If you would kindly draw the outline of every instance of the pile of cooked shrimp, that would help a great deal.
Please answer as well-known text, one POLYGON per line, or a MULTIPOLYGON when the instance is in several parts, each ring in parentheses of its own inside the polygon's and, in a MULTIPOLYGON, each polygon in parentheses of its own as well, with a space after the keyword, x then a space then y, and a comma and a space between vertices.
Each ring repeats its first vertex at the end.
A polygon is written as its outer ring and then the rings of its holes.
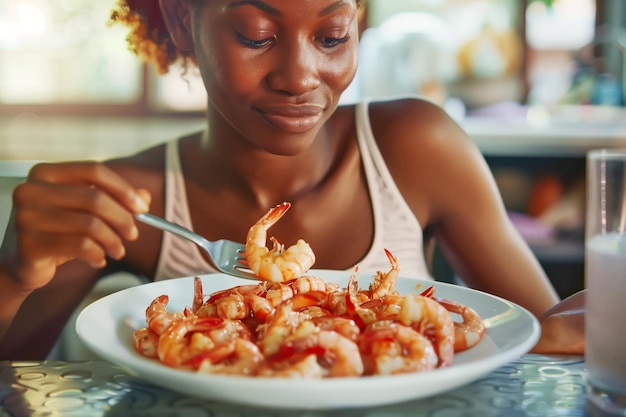
MULTIPOLYGON (((401 295, 394 287, 400 271, 395 255, 385 250, 392 268, 387 272, 377 272, 367 289, 359 289, 357 265, 345 288, 316 276, 304 274, 311 267, 299 263, 302 272, 293 273, 294 254, 301 255, 295 245, 286 250, 274 240, 274 249, 262 251, 260 242, 269 227, 283 215, 288 202, 274 208, 249 230, 257 236, 248 235, 247 246, 252 240, 258 256, 267 258, 257 264, 289 265, 288 272, 281 277, 279 268, 274 268, 270 279, 251 266, 261 279, 257 284, 237 286, 204 296, 201 278, 195 277, 192 305, 179 312, 167 311, 168 295, 162 295, 154 299, 146 310, 146 326, 135 331, 133 337, 134 347, 142 355, 157 359, 167 366, 207 373, 269 377, 294 377, 305 378, 350 377, 369 375, 387 375, 424 371, 451 365, 455 353, 476 345, 485 334, 485 326, 478 314, 467 306, 435 296, 433 286, 418 294, 401 295), (283 255, 291 250, 290 258, 286 261, 283 255), (461 321, 454 321, 453 315, 461 317, 461 321)), ((298 248, 309 247, 299 240, 298 248)))

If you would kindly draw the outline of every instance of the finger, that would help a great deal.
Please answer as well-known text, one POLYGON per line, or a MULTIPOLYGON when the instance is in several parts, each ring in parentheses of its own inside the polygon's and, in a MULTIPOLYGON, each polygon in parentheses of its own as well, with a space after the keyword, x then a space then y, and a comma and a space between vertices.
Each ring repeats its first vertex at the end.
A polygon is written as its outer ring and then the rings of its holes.
POLYGON ((121 176, 104 164, 96 162, 73 162, 69 163, 55 164, 44 163, 36 165, 29 171, 28 181, 62 184, 69 184, 93 186, 103 190, 128 209, 135 213, 148 211, 148 207, 145 200, 139 194, 136 189, 121 176))
POLYGON ((106 266, 106 255, 101 246, 87 236, 81 235, 64 234, 64 235, 41 233, 30 233, 21 236, 19 242, 20 252, 24 261, 32 263, 35 268, 39 264, 48 262, 48 260, 53 259, 57 267, 73 259, 79 259, 84 261, 94 268, 98 269, 106 266))
POLYGON ((138 196, 143 200, 147 208, 148 207, 149 207, 151 203, 151 195, 149 191, 145 189, 138 189, 137 192, 138 196))
MULTIPOLYGON (((71 228, 72 232, 78 232, 78 227, 85 227, 89 229, 101 230, 100 222, 107 224, 109 228, 126 240, 134 240, 138 235, 137 228, 131 213, 109 194, 98 188, 63 184, 46 184, 34 182, 28 182, 17 187, 14 192, 14 203, 24 217, 22 226, 28 228, 28 221, 43 227, 71 228)), ((55 228, 44 230, 49 232, 56 231, 62 232, 64 230, 55 228)))
POLYGON ((584 323, 584 315, 581 313, 572 312, 570 313, 556 314, 549 317, 542 321, 541 326, 541 338, 530 353, 555 354, 583 354, 585 346, 584 323))
POLYGON ((30 210, 26 209, 16 212, 15 219, 16 228, 21 233, 40 233, 48 235, 52 234, 56 234, 60 236, 67 235, 71 235, 82 236, 93 241, 100 246, 107 255, 114 259, 121 259, 125 254, 124 242, 118 232, 114 229, 104 220, 97 216, 82 212, 72 212, 68 213, 66 210, 50 209, 44 211, 40 210, 30 210))

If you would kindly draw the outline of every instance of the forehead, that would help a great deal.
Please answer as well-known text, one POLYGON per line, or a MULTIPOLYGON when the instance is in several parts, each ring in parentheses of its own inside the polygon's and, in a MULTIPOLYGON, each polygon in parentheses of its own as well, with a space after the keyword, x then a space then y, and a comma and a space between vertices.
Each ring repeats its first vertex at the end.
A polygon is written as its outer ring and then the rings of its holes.
POLYGON ((266 11, 279 10, 286 7, 295 7, 306 10, 333 10, 345 6, 357 6, 362 2, 359 0, 222 0, 215 3, 222 3, 222 6, 228 8, 233 8, 248 5, 256 7, 266 11))

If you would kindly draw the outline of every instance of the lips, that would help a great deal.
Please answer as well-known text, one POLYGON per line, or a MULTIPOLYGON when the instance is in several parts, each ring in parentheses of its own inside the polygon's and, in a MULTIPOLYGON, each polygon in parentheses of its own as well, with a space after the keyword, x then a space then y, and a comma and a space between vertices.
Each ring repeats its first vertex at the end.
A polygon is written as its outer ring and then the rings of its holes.
POLYGON ((276 128, 288 133, 296 134, 306 132, 314 128, 319 123, 323 113, 323 107, 318 105, 312 105, 295 105, 273 106, 268 106, 257 109, 263 118, 270 124, 276 128))

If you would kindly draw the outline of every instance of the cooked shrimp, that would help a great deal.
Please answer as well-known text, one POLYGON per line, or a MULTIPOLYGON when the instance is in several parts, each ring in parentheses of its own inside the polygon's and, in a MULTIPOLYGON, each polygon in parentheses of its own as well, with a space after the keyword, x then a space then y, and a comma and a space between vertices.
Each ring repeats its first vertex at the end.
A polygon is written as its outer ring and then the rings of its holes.
POLYGON ((202 355, 203 359, 198 368, 198 372, 203 372, 215 374, 240 375, 252 375, 256 373, 257 369, 262 362, 264 358, 258 347, 252 342, 243 338, 238 338, 231 342, 219 345, 215 348, 202 355))
POLYGON ((275 311, 275 309, 271 302, 265 298, 260 296, 256 294, 244 294, 244 300, 250 309, 254 317, 258 318, 261 322, 265 322, 268 317, 275 311))
POLYGON ((159 337, 155 332, 146 327, 138 329, 134 332, 133 337, 133 344, 135 348, 138 352, 144 356, 152 358, 157 358, 157 349, 159 337))
POLYGON ((403 300, 403 296, 399 295, 387 295, 387 296, 360 304, 357 311, 361 316, 367 319, 367 324, 371 324, 381 320, 399 320, 401 308, 403 300))
POLYGON ((271 282, 267 287, 265 298, 270 302, 272 306, 276 307, 277 306, 284 301, 294 296, 294 292, 292 288, 288 285, 280 282, 271 282))
MULTIPOLYGON (((198 330, 189 333, 188 339, 186 338, 186 346, 183 352, 189 357, 183 361, 183 365, 192 369, 196 369, 206 361, 210 361, 213 365, 228 358, 229 358, 229 364, 234 365, 234 359, 229 357, 235 354, 237 349, 242 347, 236 344, 239 341, 249 341, 251 344, 252 335, 249 329, 239 320, 222 320, 218 318, 212 318, 213 322, 208 327, 198 330)), ((243 355, 240 359, 244 360, 243 355)))
MULTIPOLYGON (((280 280, 262 280, 255 284, 238 286, 216 292, 204 297, 201 278, 195 277, 192 304, 181 312, 173 313, 167 310, 168 298, 165 294, 155 298, 146 310, 147 327, 137 330, 133 335, 134 348, 144 356, 157 358, 167 366, 199 370, 203 372, 257 376, 315 378, 415 372, 452 365, 454 353, 474 346, 485 334, 484 323, 475 311, 459 303, 435 297, 433 285, 418 294, 402 295, 394 288, 399 274, 398 260, 386 249, 391 268, 387 273, 378 271, 367 289, 359 289, 359 269, 357 264, 345 288, 315 276, 303 275, 288 280, 282 274, 280 280), (454 314, 461 316, 461 321, 455 322, 454 314)), ((280 208, 283 212, 290 206, 286 203, 265 214, 267 218, 278 217, 263 229, 263 234, 281 216, 271 212, 280 208)), ((266 259, 277 260, 269 254, 266 259)))
POLYGON ((316 318, 326 316, 334 316, 330 311, 323 307, 315 305, 311 306, 305 307, 300 310, 301 316, 306 320, 310 320, 316 318))
MULTIPOLYGON (((356 265, 349 279, 344 297, 345 309, 346 310, 338 314, 345 314, 354 319, 359 327, 363 329, 370 323, 376 320, 374 312, 368 309, 361 308, 361 304, 357 298, 358 288, 358 265, 356 265)), ((335 309, 336 312, 341 311, 340 307, 335 309)))
POLYGON ((296 354, 315 355, 324 377, 341 377, 360 376, 363 372, 363 363, 356 343, 334 331, 323 330, 312 332, 304 336, 289 339, 282 344, 277 354, 278 360, 287 360, 292 355, 296 354))
POLYGON ((423 291, 420 295, 433 298, 435 293, 435 289, 433 285, 430 285, 427 289, 423 291))
MULTIPOLYGON (((344 297, 345 301, 345 314, 353 318, 356 322, 359 328, 363 329, 368 325, 378 320, 377 313, 373 308, 365 307, 372 303, 370 297, 369 292, 360 291, 358 287, 358 265, 356 265, 353 272, 350 277, 347 286, 344 297)), ((382 299, 378 298, 374 303, 380 303, 382 299)))
POLYGON ((315 327, 321 330, 331 330, 336 332, 352 341, 356 341, 360 334, 360 329, 355 322, 355 321, 347 317, 332 315, 325 315, 310 318, 309 320, 315 325, 315 327))
POLYGON ((301 317, 298 312, 293 309, 292 299, 285 302, 275 309, 274 313, 270 316, 265 324, 259 326, 258 336, 258 344, 263 354, 267 356, 271 355, 277 352, 280 346, 287 337, 293 333, 301 321, 301 317))
POLYGON ((250 313, 250 308, 246 301, 246 296, 252 294, 260 296, 264 296, 266 293, 265 282, 258 284, 254 284, 238 286, 228 289, 219 291, 211 294, 208 298, 197 310, 196 315, 200 317, 219 317, 227 319, 242 319, 248 317, 250 313))
POLYGON ((306 275, 295 279, 289 283, 290 286, 293 290, 294 294, 298 294, 313 291, 319 291, 328 293, 339 290, 340 288, 339 284, 326 282, 321 277, 310 275, 306 275))
POLYGON ((431 298, 422 296, 415 294, 409 294, 401 298, 400 309, 398 313, 398 318, 399 322, 416 330, 428 338, 432 342, 439 359, 439 367, 448 366, 452 364, 454 352, 454 324, 450 313, 439 303, 431 298))
POLYGON ((203 333, 205 335, 214 343, 217 344, 228 343, 238 339, 242 339, 249 340, 253 339, 253 335, 248 327, 239 320, 223 320, 221 325, 215 325, 215 327, 203 333))
POLYGON ((323 370, 318 361, 316 355, 312 354, 295 354, 285 359, 276 359, 266 360, 259 368, 256 376, 267 377, 300 378, 311 379, 318 379, 323 377, 323 370))
POLYGON ((391 269, 386 273, 379 271, 373 278, 368 291, 360 291, 358 288, 358 264, 355 269, 348 282, 346 299, 347 307, 347 312, 354 317, 357 317, 361 328, 375 322, 380 319, 395 319, 392 313, 398 311, 399 294, 394 288, 398 278, 399 272, 399 264, 396 257, 389 250, 385 249, 385 252, 391 264, 391 269))
POLYGON ((172 323, 179 321, 184 317, 182 313, 178 312, 169 312, 166 307, 169 302, 169 297, 166 295, 160 295, 153 300, 146 310, 145 317, 146 315, 146 321, 149 328, 158 335, 162 334, 172 323))
POLYGON ((208 298, 203 304, 209 304, 213 303, 221 298, 229 295, 236 292, 242 294, 255 294, 260 296, 264 296, 267 292, 268 282, 261 282, 254 284, 242 285, 214 292, 210 294, 208 298))
POLYGON ((454 321, 455 335, 454 351, 457 352, 471 348, 480 342, 485 334, 486 330, 483 320, 475 310, 467 306, 451 300, 434 298, 449 311, 460 315, 463 321, 461 322, 454 321))
POLYGON ((193 360, 204 351, 205 345, 196 342, 192 343, 191 335, 201 334, 197 332, 204 332, 212 330, 223 325, 224 321, 218 318, 213 318, 203 317, 201 318, 192 318, 172 323, 160 336, 157 349, 157 353, 161 362, 168 366, 177 368, 188 367, 193 368, 193 360))
POLYGON ((309 245, 304 240, 299 239, 296 244, 286 249, 274 237, 270 238, 274 246, 271 250, 266 247, 267 230, 275 224, 285 213, 290 208, 290 203, 285 202, 272 208, 255 224, 249 230, 246 241, 245 250, 245 255, 248 266, 260 279, 275 282, 285 282, 299 277, 312 267, 315 261, 315 256, 309 245))
POLYGON ((194 292, 191 310, 195 315, 197 312, 204 303, 204 296, 202 282, 200 278, 196 276, 194 279, 194 292))
POLYGON ((360 340, 359 347, 363 358, 366 374, 376 374, 389 375, 403 373, 424 371, 436 368, 438 361, 438 357, 432 344, 426 337, 410 327, 395 323, 382 321, 375 323, 366 330, 360 340))
POLYGON ((233 320, 240 320, 248 317, 250 313, 250 309, 243 295, 238 292, 233 292, 227 296, 219 299, 215 304, 217 317, 233 320))
POLYGON ((389 250, 385 249, 385 253, 391 264, 391 270, 385 273, 378 271, 369 287, 370 295, 370 299, 378 299, 390 294, 398 294, 394 289, 396 283, 399 275, 399 264, 397 259, 389 250))

